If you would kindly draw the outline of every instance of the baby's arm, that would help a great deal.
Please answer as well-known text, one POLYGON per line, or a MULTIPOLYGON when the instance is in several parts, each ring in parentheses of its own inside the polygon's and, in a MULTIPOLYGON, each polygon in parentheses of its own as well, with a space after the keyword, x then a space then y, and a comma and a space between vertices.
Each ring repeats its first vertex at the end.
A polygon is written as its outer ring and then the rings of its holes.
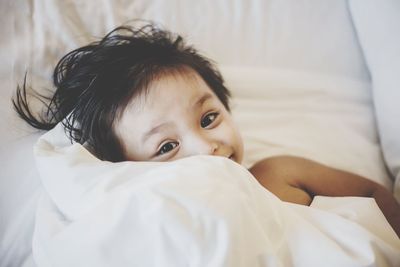
POLYGON ((264 187, 279 197, 281 200, 306 205, 310 205, 312 199, 315 195, 330 196, 347 196, 374 197, 378 205, 398 236, 400 236, 400 206, 396 201, 391 193, 384 187, 372 181, 360 176, 328 167, 313 161, 301 158, 289 156, 280 156, 262 160, 253 166, 250 171, 264 187))

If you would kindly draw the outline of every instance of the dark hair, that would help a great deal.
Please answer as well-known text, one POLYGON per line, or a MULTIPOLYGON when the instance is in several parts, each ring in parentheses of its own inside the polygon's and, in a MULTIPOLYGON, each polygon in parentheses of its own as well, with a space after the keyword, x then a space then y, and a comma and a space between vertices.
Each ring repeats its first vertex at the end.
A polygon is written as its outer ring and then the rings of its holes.
POLYGON ((229 110, 229 90, 224 86, 222 77, 211 61, 202 56, 192 47, 185 44, 182 37, 160 29, 151 24, 136 29, 129 26, 122 26, 113 30, 100 40, 72 51, 65 55, 56 65, 53 75, 53 82, 56 90, 51 97, 45 97, 36 93, 35 97, 45 103, 45 108, 42 116, 35 115, 29 107, 27 96, 26 75, 22 87, 18 86, 16 95, 12 100, 14 106, 20 117, 32 126, 39 129, 49 130, 61 121, 70 138, 76 142, 88 145, 98 158, 115 162, 125 160, 122 147, 114 131, 113 124, 119 117, 133 97, 147 89, 150 82, 166 72, 188 68, 193 70, 202 78, 218 97, 225 107, 229 110))

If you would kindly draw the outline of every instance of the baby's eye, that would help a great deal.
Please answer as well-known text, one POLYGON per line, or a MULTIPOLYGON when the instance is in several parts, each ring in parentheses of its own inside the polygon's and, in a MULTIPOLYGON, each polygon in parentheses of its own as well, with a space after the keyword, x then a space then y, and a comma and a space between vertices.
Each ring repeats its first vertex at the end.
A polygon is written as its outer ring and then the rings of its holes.
POLYGON ((204 128, 208 127, 208 126, 214 122, 219 115, 219 113, 215 112, 211 113, 210 113, 203 117, 201 121, 201 127, 204 128))
POLYGON ((166 153, 167 153, 172 150, 176 147, 178 146, 178 142, 170 142, 166 143, 161 147, 157 153, 157 155, 162 155, 166 153))

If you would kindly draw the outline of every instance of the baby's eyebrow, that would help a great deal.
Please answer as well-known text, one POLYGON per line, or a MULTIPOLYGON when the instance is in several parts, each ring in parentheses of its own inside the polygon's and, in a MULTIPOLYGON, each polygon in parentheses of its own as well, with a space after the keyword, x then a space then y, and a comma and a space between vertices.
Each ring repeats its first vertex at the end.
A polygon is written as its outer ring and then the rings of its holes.
POLYGON ((212 94, 208 93, 206 93, 203 95, 196 101, 195 102, 193 106, 194 109, 202 106, 204 102, 211 98, 212 98, 212 94))
POLYGON ((156 133, 161 131, 161 129, 169 126, 173 124, 170 122, 164 122, 154 127, 143 135, 142 140, 142 142, 145 142, 148 138, 156 133))

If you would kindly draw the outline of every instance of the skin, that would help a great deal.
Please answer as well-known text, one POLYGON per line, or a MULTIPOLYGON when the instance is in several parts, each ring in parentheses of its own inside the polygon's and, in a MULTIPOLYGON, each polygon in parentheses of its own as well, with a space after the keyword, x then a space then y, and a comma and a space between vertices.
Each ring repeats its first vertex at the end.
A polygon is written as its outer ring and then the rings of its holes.
MULTIPOLYGON (((115 131, 123 146, 126 159, 134 161, 170 161, 194 155, 211 155, 227 157, 240 164, 243 157, 243 142, 239 132, 232 119, 230 114, 218 98, 201 78, 192 70, 183 70, 163 75, 151 83, 147 94, 142 94, 134 98, 123 113, 115 125, 115 131)), ((305 205, 310 205, 314 196, 319 195, 336 197, 346 196, 373 197, 398 236, 400 236, 400 206, 389 191, 382 186, 363 177, 329 167, 307 159, 289 156, 279 156, 261 160, 249 170, 259 182, 263 186, 284 201, 305 205)))

